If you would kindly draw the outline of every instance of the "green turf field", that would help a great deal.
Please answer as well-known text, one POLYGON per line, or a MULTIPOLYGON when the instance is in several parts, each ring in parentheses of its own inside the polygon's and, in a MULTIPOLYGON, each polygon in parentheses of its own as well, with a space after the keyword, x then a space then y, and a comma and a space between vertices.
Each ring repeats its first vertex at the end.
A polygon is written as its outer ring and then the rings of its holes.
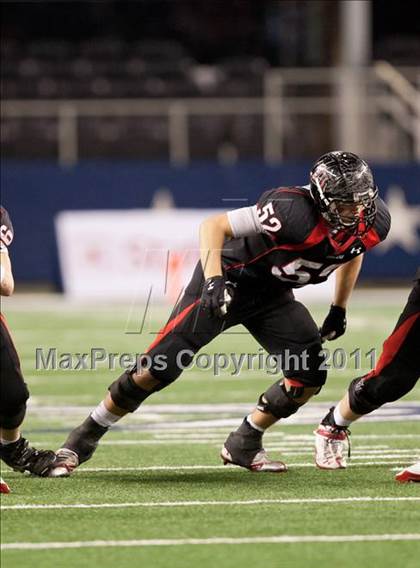
MULTIPOLYGON (((420 554, 420 484, 399 485, 394 482, 394 470, 412 462, 420 455, 419 389, 413 391, 398 404, 377 411, 377 420, 367 419, 352 426, 353 456, 348 470, 335 472, 320 471, 314 468, 312 430, 331 403, 341 396, 350 379, 365 371, 356 371, 352 360, 345 370, 333 370, 323 391, 288 423, 274 427, 266 436, 265 448, 274 456, 280 456, 290 465, 287 474, 256 474, 220 463, 218 452, 225 438, 274 378, 255 369, 235 378, 226 371, 215 379, 211 371, 187 370, 177 383, 152 397, 139 412, 125 419, 106 437, 93 459, 68 479, 32 479, 3 468, 2 473, 14 492, 1 498, 2 567, 138 566, 157 567, 234 567, 238 566, 291 567, 417 567, 420 554)), ((125 332, 137 330, 143 315, 124 306, 76 306, 43 299, 26 302, 18 298, 5 302, 4 309, 15 338, 32 396, 24 431, 30 442, 57 449, 71 428, 79 423, 102 397, 108 384, 121 373, 101 368, 95 371, 58 370, 35 371, 35 347, 57 347, 59 352, 84 352, 95 346, 115 352, 142 352, 155 336, 125 332)), ((348 353, 360 346, 362 353, 379 346, 392 328, 405 298, 383 304, 356 298, 349 315, 349 331, 329 347, 342 347, 348 353)), ((213 342, 206 352, 258 352, 258 344, 246 333, 224 335, 213 342)), ((146 328, 156 332, 165 315, 161 310, 146 328)), ((320 324, 325 310, 315 306, 312 313, 320 324)))

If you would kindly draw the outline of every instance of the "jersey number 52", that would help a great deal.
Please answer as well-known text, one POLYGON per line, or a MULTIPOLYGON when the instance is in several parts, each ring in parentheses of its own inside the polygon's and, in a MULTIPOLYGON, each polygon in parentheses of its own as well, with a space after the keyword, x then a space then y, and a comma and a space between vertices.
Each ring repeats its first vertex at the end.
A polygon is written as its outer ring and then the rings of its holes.
POLYGON ((270 202, 261 207, 257 207, 257 213, 259 221, 261 226, 265 231, 274 232, 278 231, 281 227, 281 223, 279 219, 275 215, 273 206, 272 202, 270 202))
POLYGON ((288 264, 280 267, 274 266, 272 268, 272 274, 281 280, 287 282, 293 282, 297 285, 304 285, 312 281, 317 282, 324 280, 340 265, 334 264, 326 266, 320 263, 299 258, 288 264))

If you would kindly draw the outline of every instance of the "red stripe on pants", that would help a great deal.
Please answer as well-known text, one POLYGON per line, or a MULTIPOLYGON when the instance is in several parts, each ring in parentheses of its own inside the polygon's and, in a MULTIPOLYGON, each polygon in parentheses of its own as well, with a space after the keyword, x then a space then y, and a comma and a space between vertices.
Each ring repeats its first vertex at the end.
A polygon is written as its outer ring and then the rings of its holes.
POLYGON ((199 299, 194 302, 185 308, 173 319, 168 322, 158 333, 157 337, 148 348, 146 352, 147 353, 153 349, 159 343, 177 326, 181 323, 200 301, 199 299))
POLYGON ((390 364, 397 354, 414 323, 420 315, 420 313, 415 313, 409 317, 386 339, 383 345, 383 350, 375 368, 365 377, 365 381, 380 374, 385 367, 390 364))

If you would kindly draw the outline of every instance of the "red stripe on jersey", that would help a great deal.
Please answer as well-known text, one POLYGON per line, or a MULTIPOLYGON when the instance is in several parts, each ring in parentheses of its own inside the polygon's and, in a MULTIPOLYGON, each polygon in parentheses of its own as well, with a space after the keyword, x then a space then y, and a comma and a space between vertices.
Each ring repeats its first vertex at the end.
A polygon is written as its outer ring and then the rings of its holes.
POLYGON ((294 250, 298 251, 307 249, 318 244, 328 235, 328 231, 324 224, 322 219, 314 228, 304 242, 295 244, 288 244, 280 245, 276 248, 284 250, 294 250))
POLYGON ((329 241, 337 253, 342 253, 346 251, 348 247, 352 245, 359 238, 364 245, 367 250, 374 247, 381 242, 381 240, 377 232, 372 227, 363 237, 359 237, 352 235, 345 241, 341 243, 334 239, 333 237, 329 236, 329 241))
POLYGON ((420 317, 420 312, 414 314, 405 320, 385 341, 383 345, 383 350, 376 366, 364 379, 367 380, 378 376, 387 365, 389 365, 397 354, 408 334, 415 322, 420 317))
POLYGON ((295 188, 291 187, 287 187, 285 188, 276 188, 275 191, 278 192, 290 193, 294 193, 302 195, 307 195, 307 193, 303 189, 296 187, 295 188))
POLYGON ((321 220, 314 228, 304 242, 295 244, 284 244, 275 246, 267 250, 245 263, 239 263, 232 265, 226 265, 226 270, 230 270, 243 267, 255 262, 266 255, 277 250, 284 250, 299 251, 307 249, 321 242, 327 236, 327 231, 321 220))
POLYGON ((378 234, 374 228, 371 228, 361 239, 367 250, 368 249, 372 248, 381 242, 381 239, 378 234))
POLYGON ((356 241, 356 237, 353 235, 349 237, 346 241, 342 242, 337 241, 336 239, 329 234, 328 235, 328 239, 331 245, 334 249, 336 253, 344 253, 350 245, 354 243, 356 241))
POLYGON ((147 354, 150 351, 171 332, 175 327, 181 323, 197 304, 201 301, 199 299, 194 302, 185 308, 173 319, 168 322, 158 333, 157 337, 148 348, 146 351, 147 354))

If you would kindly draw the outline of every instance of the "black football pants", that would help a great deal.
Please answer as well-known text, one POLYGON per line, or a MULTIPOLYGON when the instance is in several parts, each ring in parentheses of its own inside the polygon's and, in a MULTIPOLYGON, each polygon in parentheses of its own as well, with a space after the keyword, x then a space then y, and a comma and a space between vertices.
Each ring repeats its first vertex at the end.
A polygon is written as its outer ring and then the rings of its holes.
POLYGON ((317 325, 304 305, 294 299, 293 292, 287 288, 275 287, 259 280, 254 283, 235 282, 235 294, 225 319, 212 317, 199 306, 204 278, 200 262, 199 262, 183 296, 174 309, 167 324, 159 333, 147 352, 153 363, 149 367, 153 376, 160 381, 162 385, 169 384, 177 378, 199 350, 222 332, 238 324, 243 324, 258 342, 269 354, 282 356, 282 361, 290 361, 290 367, 282 370, 285 376, 298 379, 304 386, 321 387, 325 382, 327 372, 321 369, 322 363, 320 334, 317 325), (296 359, 287 356, 297 355, 296 359))
POLYGON ((0 427, 7 429, 16 429, 23 421, 26 410, 26 402, 29 397, 29 393, 21 371, 19 358, 14 345, 3 314, 1 314, 1 364, 0 387, 0 427))
POLYGON ((349 387, 349 400, 352 411, 357 414, 366 414, 386 403, 397 400, 414 388, 420 376, 420 281, 417 280, 410 294, 407 302, 394 330, 384 343, 382 353, 374 370, 363 377, 354 380, 349 387))

